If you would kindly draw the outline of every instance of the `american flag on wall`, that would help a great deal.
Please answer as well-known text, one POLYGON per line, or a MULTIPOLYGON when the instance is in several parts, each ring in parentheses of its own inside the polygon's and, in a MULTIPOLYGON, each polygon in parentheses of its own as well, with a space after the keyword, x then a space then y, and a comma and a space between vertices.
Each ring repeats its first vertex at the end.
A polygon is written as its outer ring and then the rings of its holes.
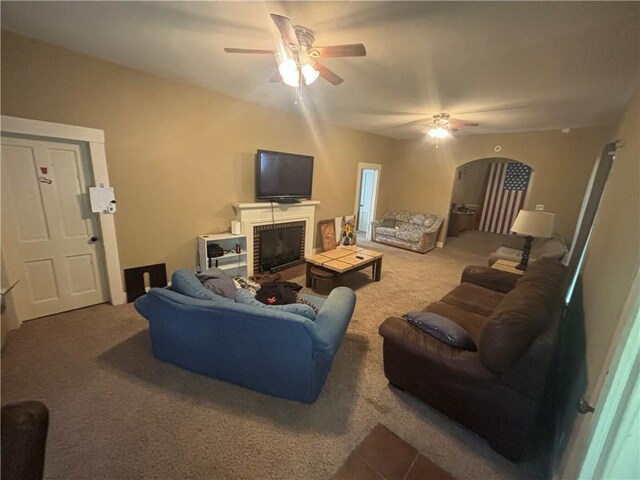
POLYGON ((512 225, 518 213, 522 209, 531 175, 531 167, 521 163, 492 163, 490 167, 489 176, 481 217, 479 230, 498 233, 509 233, 512 225))

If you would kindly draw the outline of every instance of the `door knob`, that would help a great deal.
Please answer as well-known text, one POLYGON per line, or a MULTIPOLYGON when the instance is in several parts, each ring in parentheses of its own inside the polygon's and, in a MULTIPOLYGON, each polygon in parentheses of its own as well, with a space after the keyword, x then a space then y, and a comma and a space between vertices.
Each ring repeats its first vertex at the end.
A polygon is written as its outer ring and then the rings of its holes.
POLYGON ((97 241, 98 239, 98 237, 94 236, 93 235, 90 239, 90 243, 91 241, 92 243, 97 241))

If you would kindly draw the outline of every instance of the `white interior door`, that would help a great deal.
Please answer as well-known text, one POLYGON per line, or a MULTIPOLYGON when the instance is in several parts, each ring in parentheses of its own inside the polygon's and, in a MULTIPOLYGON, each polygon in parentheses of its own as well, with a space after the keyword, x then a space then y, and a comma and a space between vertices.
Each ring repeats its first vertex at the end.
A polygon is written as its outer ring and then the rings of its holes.
POLYGON ((362 169, 361 174, 360 203, 358 217, 358 230, 361 231, 366 232, 371 219, 371 212, 372 208, 375 170, 369 169, 362 169))
POLYGON ((366 232, 365 236, 366 240, 371 238, 371 223, 375 218, 377 205, 378 189, 382 166, 381 164, 359 162, 357 171, 355 195, 355 206, 354 210, 357 214, 357 230, 361 232, 366 232))
POLYGON ((11 283, 19 281, 12 293, 18 318, 22 321, 107 301, 104 260, 99 241, 100 233, 96 215, 91 212, 88 196, 90 170, 87 151, 79 145, 71 143, 53 142, 3 136, 1 156, 2 248, 3 265, 11 283))

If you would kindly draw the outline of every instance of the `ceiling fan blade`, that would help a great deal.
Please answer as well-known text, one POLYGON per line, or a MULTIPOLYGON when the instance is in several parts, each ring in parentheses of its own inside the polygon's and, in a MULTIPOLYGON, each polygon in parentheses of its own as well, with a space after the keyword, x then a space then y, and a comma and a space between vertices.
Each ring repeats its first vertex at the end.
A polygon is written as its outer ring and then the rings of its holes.
POLYGON ((284 41, 292 50, 296 51, 300 51, 300 45, 294 29, 290 19, 284 16, 272 13, 270 15, 272 19, 276 25, 281 34, 284 41))
POLYGON ((479 123, 470 122, 458 121, 452 121, 449 123, 453 126, 458 127, 478 127, 479 125, 479 123))
POLYGON ((234 48, 224 48, 225 53, 232 53, 253 54, 272 54, 275 53, 271 50, 254 49, 234 48))
POLYGON ((331 70, 318 63, 313 66, 319 72, 320 76, 330 83, 336 86, 344 82, 344 79, 331 70))
POLYGON ((314 47, 319 53, 320 58, 335 57, 351 57, 366 56, 366 51, 365 46, 361 43, 356 44, 337 45, 329 46, 322 46, 314 47))
POLYGON ((269 82, 272 83, 276 83, 281 81, 282 79, 282 77, 278 70, 270 77, 269 82))

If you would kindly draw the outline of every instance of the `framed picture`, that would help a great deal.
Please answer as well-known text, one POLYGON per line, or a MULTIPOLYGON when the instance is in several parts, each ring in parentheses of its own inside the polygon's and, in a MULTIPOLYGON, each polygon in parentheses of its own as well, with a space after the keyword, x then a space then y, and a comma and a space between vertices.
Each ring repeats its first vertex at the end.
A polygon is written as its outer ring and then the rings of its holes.
POLYGON ((340 217, 340 231, 339 245, 347 246, 352 245, 356 245, 356 215, 352 215, 348 216, 340 217))
POLYGON ((337 245, 336 236, 335 224, 334 220, 324 220, 319 222, 320 232, 321 232, 322 240, 323 251, 327 251, 335 249, 337 245))

